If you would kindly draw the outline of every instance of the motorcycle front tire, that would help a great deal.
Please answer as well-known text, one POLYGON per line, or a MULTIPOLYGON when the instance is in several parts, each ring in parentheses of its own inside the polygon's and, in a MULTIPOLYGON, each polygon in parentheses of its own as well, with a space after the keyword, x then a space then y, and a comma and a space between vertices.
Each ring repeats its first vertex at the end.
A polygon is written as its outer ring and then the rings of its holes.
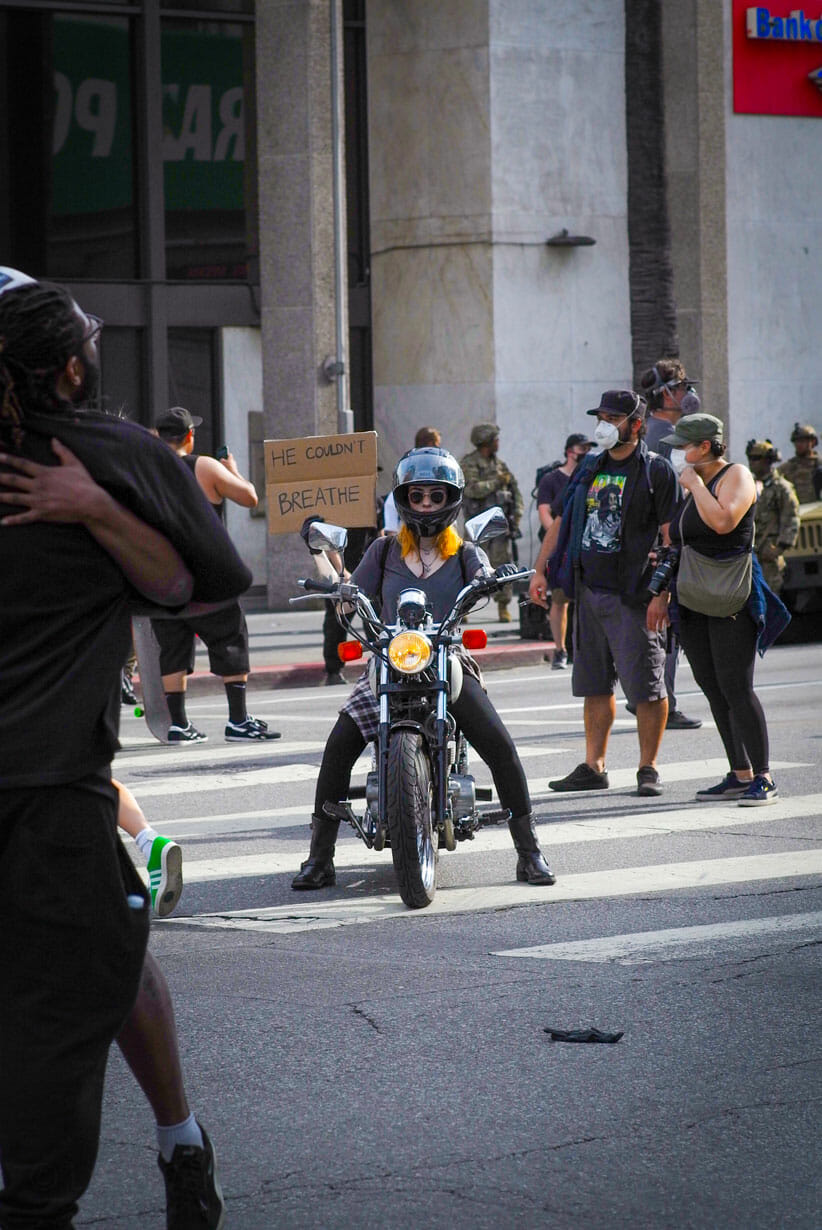
POLYGON ((394 866, 401 898, 409 908, 420 909, 432 904, 436 891, 437 851, 432 822, 434 805, 431 765, 425 739, 414 730, 400 729, 391 734, 388 757, 386 814, 394 866))

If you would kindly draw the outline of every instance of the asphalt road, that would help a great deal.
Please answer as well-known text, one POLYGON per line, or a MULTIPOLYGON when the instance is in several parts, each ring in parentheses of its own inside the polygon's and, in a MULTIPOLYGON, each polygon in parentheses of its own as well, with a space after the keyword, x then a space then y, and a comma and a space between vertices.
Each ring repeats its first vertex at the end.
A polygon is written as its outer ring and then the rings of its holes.
MULTIPOLYGON (((289 881, 305 854, 315 773, 342 688, 255 693, 253 711, 284 731, 280 743, 245 748, 223 743, 224 702, 217 696, 190 701, 189 714, 211 737, 205 745, 169 749, 152 742, 138 719, 126 717, 116 773, 133 788, 154 826, 183 845, 186 887, 175 916, 154 926, 152 944, 174 994, 190 1102, 216 1142, 227 1206, 226 1226, 241 1230, 299 1227, 463 1228, 818 1227, 822 1222, 820 1166, 820 975, 822 904, 821 645, 792 645, 773 649, 756 669, 781 799, 762 809, 697 804, 693 792, 725 773, 717 732, 684 664, 679 674, 680 708, 707 721, 700 731, 667 733, 659 765, 667 787, 661 799, 635 798, 636 726, 621 704, 609 751, 610 791, 566 796, 551 794, 546 782, 569 771, 583 756, 581 703, 571 697, 570 674, 536 668, 490 674, 489 692, 517 738, 532 788, 540 839, 559 880, 553 889, 517 885, 508 833, 490 829, 441 857, 438 895, 431 910, 406 912, 394 891, 390 852, 375 855, 350 834, 338 842, 338 887, 316 894, 294 894, 289 881), (545 1028, 624 1031, 614 1045, 552 1042, 545 1028)), ((151 1112, 118 1053, 112 1053, 98 1168, 76 1225, 150 1229, 166 1224, 151 1112)))

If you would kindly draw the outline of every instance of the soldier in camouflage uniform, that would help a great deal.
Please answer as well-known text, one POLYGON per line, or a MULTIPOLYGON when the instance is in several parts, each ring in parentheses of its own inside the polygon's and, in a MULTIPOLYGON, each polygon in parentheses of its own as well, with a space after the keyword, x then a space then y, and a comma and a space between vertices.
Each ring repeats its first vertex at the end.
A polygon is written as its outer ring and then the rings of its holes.
POLYGON ((769 440, 750 440, 746 449, 750 469, 756 481, 758 497, 755 509, 755 550, 761 565, 765 581, 774 593, 780 593, 787 565, 782 552, 795 544, 799 530, 799 502, 793 486, 780 473, 773 470, 774 463, 780 460, 780 454, 769 440))
MULTIPOLYGON (((519 526, 525 505, 516 480, 504 462, 498 459, 499 429, 494 423, 479 423, 472 428, 470 439, 476 450, 462 458, 460 463, 464 476, 463 509, 466 520, 484 510, 499 504, 502 508, 509 522, 509 534, 492 539, 485 548, 493 568, 513 561, 515 553, 514 542, 521 536, 519 526)), ((511 597, 511 586, 500 591, 497 600, 500 621, 510 622, 511 615, 508 609, 511 597)))
POLYGON ((819 498, 814 487, 814 476, 820 469, 820 459, 816 450, 818 438, 815 428, 809 424, 802 425, 796 422, 790 438, 795 447, 795 455, 779 467, 779 473, 794 486, 800 504, 810 503, 819 498))

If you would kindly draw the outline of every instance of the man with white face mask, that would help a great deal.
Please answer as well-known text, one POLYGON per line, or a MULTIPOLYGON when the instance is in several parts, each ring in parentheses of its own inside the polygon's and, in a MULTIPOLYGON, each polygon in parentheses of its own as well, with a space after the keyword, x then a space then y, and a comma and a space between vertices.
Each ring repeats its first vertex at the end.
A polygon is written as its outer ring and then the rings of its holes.
POLYGON ((638 794, 645 797, 662 794, 656 759, 666 723, 668 705, 664 683, 666 599, 649 598, 647 584, 653 569, 648 556, 661 530, 664 536, 679 499, 676 478, 668 461, 648 451, 642 439, 646 406, 642 398, 628 389, 603 392, 599 407, 587 412, 598 419, 593 437, 603 450, 580 463, 565 493, 563 509, 545 536, 530 587, 530 600, 546 606, 546 565, 549 561, 549 580, 576 599, 572 694, 584 697, 586 759, 564 778, 548 784, 557 792, 608 788, 609 782, 604 761, 615 713, 614 689, 618 678, 630 705, 636 709, 639 741, 638 794))

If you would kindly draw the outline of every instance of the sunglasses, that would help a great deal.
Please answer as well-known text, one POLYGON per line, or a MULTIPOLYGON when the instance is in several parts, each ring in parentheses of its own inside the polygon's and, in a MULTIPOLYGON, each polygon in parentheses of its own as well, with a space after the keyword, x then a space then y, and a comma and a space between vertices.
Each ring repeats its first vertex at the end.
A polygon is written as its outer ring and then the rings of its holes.
POLYGON ((447 492, 442 488, 411 488, 408 492, 408 500, 411 505, 415 506, 422 505, 427 496, 434 508, 440 508, 447 502, 447 492))
POLYGON ((103 319, 91 313, 85 313, 86 318, 89 322, 90 326, 88 330, 83 336, 81 340, 83 344, 97 337, 104 327, 104 323, 103 319))

